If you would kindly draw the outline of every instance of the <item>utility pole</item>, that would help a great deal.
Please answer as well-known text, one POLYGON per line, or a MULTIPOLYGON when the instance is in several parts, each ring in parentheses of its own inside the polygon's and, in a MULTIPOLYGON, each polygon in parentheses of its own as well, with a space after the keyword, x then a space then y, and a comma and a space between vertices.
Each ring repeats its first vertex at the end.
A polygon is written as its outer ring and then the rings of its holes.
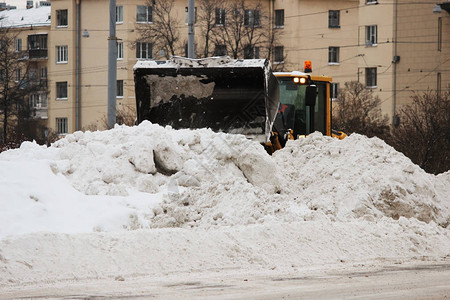
POLYGON ((80 24, 81 4, 81 0, 76 0, 76 26, 75 55, 76 59, 75 66, 75 131, 80 130, 80 34, 81 36, 80 29, 80 24))
POLYGON ((188 0, 188 58, 195 58, 195 40, 194 36, 195 16, 195 0, 188 0))
POLYGON ((394 13, 394 47, 393 68, 393 106, 392 113, 393 111, 392 120, 392 125, 394 126, 398 126, 399 120, 397 116, 396 108, 397 104, 397 75, 398 53, 398 40, 397 42, 398 36, 398 0, 395 0, 394 13))
POLYGON ((117 77, 117 49, 116 26, 116 0, 110 0, 110 24, 108 42, 108 99, 107 116, 108 128, 113 128, 116 121, 116 111, 117 77))

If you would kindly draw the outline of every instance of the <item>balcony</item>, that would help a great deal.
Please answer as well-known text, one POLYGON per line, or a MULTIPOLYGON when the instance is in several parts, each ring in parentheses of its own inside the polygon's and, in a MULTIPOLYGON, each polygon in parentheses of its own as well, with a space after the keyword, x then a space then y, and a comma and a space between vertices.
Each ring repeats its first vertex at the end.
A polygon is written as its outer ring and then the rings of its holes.
POLYGON ((32 117, 36 119, 48 119, 48 107, 33 107, 31 111, 32 111, 32 117))
POLYGON ((22 86, 25 88, 31 88, 35 91, 47 91, 48 87, 48 80, 44 78, 43 79, 31 78, 30 79, 22 82, 22 86))
POLYGON ((46 49, 29 49, 28 51, 29 55, 29 59, 35 59, 33 60, 40 59, 48 59, 48 50, 46 49))
POLYGON ((36 119, 47 119, 48 117, 48 108, 47 93, 45 92, 38 92, 30 95, 29 102, 31 114, 32 117, 36 119))
POLYGON ((44 59, 48 59, 47 38, 47 34, 36 34, 32 35, 28 35, 28 51, 29 59, 35 60, 44 59))

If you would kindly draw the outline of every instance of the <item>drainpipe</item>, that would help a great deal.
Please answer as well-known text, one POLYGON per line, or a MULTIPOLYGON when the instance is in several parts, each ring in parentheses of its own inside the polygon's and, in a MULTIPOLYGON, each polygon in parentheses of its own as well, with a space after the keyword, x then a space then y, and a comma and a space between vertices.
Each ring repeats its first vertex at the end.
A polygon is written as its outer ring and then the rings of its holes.
POLYGON ((80 33, 80 4, 81 0, 76 0, 76 35, 75 44, 76 52, 75 57, 76 55, 75 70, 75 131, 80 130, 80 33))

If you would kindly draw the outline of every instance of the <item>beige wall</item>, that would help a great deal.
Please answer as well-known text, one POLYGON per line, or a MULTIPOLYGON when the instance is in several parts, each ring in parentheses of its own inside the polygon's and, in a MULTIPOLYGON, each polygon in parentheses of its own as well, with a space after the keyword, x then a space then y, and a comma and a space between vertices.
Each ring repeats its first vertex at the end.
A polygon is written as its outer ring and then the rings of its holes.
POLYGON ((358 27, 359 31, 358 48, 358 54, 363 55, 358 58, 358 65, 359 81, 365 85, 365 71, 367 67, 377 68, 377 87, 373 88, 374 94, 381 99, 381 106, 382 112, 392 118, 392 71, 393 67, 392 63, 393 57, 393 21, 394 13, 392 4, 392 0, 388 3, 382 3, 388 1, 379 1, 380 4, 365 4, 365 0, 360 0, 358 27), (378 42, 376 46, 365 46, 366 26, 377 25, 377 35, 378 42))
POLYGON ((285 70, 303 70, 305 60, 312 60, 313 73, 319 75, 333 76, 333 82, 340 83, 342 87, 344 82, 355 79, 357 71, 358 59, 357 55, 358 53, 357 40, 358 32, 357 28, 358 11, 354 1, 304 1, 280 0, 275 2, 275 9, 285 9, 285 28, 281 30, 281 43, 285 46, 287 57, 287 61, 284 67, 285 70), (328 10, 340 10, 340 28, 328 28, 328 10), (331 47, 339 47, 339 64, 329 64, 328 59, 328 48, 331 47))
POLYGON ((48 121, 48 127, 56 131, 56 118, 68 118, 68 132, 73 132, 75 129, 75 87, 75 35, 74 1, 52 1, 52 13, 51 32, 48 41, 48 55, 49 95, 48 100, 49 104, 48 121), (56 18, 56 10, 61 9, 68 9, 68 27, 57 27, 56 18), (57 82, 66 82, 68 83, 68 97, 64 100, 56 100, 56 86, 57 82), (68 59, 67 63, 57 63, 57 46, 68 46, 68 59))
POLYGON ((415 0, 399 7, 398 30, 398 52, 400 56, 397 85, 399 106, 408 103, 409 97, 415 92, 421 92, 431 89, 435 90, 437 87, 437 72, 441 73, 442 89, 449 88, 450 78, 450 15, 444 10, 439 14, 433 14, 432 11, 436 3, 433 1, 423 1, 415 0), (442 44, 440 52, 438 49, 438 19, 441 18, 442 26, 442 44))

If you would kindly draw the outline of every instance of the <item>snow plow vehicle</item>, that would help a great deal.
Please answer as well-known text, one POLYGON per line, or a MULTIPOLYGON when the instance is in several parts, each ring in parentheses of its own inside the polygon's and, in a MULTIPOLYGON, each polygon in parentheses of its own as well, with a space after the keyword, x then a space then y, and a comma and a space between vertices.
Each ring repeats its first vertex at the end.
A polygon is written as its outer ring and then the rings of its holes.
POLYGON ((176 129, 187 128, 210 128, 215 131, 242 134, 263 144, 269 153, 282 148, 288 139, 294 139, 318 131, 331 137, 330 77, 316 76, 301 72, 273 73, 268 60, 258 59, 235 60, 228 57, 214 57, 202 59, 194 59, 174 57, 166 61, 138 61, 134 68, 137 117, 137 123, 147 120, 164 126, 169 125, 176 129))

